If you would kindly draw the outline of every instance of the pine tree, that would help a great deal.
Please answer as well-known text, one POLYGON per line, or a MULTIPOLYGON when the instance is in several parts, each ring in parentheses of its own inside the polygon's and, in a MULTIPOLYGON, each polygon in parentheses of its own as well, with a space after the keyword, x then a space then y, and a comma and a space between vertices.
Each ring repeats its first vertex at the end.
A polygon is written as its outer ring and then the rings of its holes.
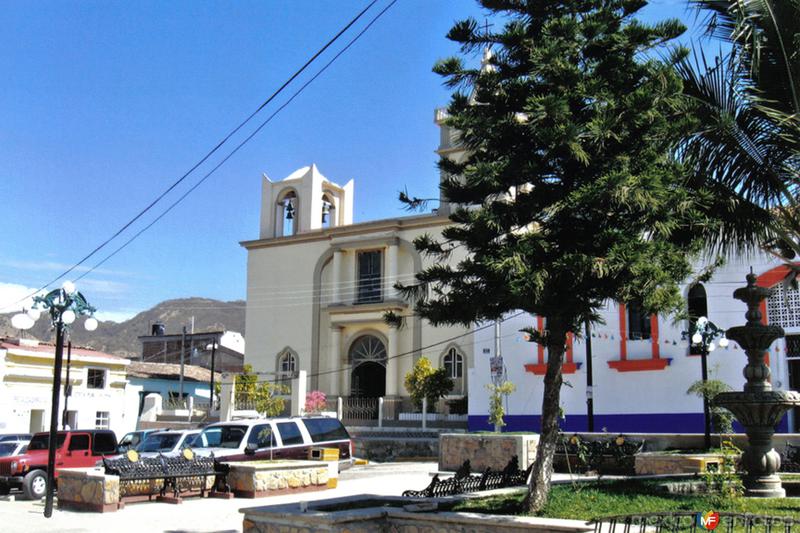
MULTIPOLYGON (((460 162, 442 158, 439 166, 450 178, 442 182, 442 194, 457 206, 440 238, 425 235, 414 242, 417 249, 438 261, 418 274, 416 284, 396 286, 414 303, 416 312, 433 324, 468 324, 495 319, 514 309, 547 318, 545 332, 530 330, 533 340, 548 348, 539 445, 527 500, 528 511, 539 511, 546 502, 557 440, 561 370, 567 334, 579 334, 584 321, 597 322, 604 301, 640 301, 648 312, 676 310, 682 303, 677 284, 691 273, 690 259, 699 251, 698 228, 707 224, 704 214, 710 198, 684 188, 685 172, 670 156, 670 150, 687 128, 690 115, 673 65, 686 51, 667 53, 661 47, 684 30, 676 20, 646 26, 632 17, 646 2, 626 0, 481 0, 480 4, 504 22, 500 31, 488 32, 473 18, 456 23, 447 37, 460 44, 464 57, 491 47, 491 57, 483 68, 468 68, 459 57, 440 61, 434 68, 455 91, 449 104, 447 124, 457 130, 468 155, 460 162), (456 248, 467 258, 447 263, 456 248)), ((412 206, 421 203, 400 194, 412 206)))

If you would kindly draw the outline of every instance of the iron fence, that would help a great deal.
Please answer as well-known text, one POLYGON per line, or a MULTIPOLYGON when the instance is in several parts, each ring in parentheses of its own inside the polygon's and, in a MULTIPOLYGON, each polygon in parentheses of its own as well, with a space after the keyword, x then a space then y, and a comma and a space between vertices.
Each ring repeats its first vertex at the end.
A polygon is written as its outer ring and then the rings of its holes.
POLYGON ((608 517, 592 521, 595 533, 656 533, 667 532, 671 533, 694 532, 712 530, 716 533, 791 533, 800 531, 800 519, 786 516, 765 516, 749 514, 723 513, 674 512, 672 513, 652 513, 648 514, 608 517))

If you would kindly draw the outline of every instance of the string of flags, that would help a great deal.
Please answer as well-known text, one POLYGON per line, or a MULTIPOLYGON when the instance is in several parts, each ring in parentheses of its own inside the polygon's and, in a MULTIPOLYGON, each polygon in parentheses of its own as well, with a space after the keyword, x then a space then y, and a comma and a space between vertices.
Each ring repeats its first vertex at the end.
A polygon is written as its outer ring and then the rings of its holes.
MULTIPOLYGON (((600 340, 608 340, 612 341, 621 339, 620 338, 619 334, 610 333, 600 331, 602 332, 592 332, 590 337, 600 340)), ((681 338, 674 339, 667 338, 663 340, 663 344, 675 346, 681 345, 688 346, 690 340, 681 338)), ((723 347, 717 344, 716 350, 723 350, 727 351, 732 350, 737 351, 741 349, 736 342, 730 342, 727 346, 723 347)), ((526 342, 531 342, 531 337, 528 333, 515 338, 515 343, 526 342)), ((782 351, 780 345, 778 343, 769 350, 778 353, 782 351)), ((642 339, 646 341, 651 339, 642 339)))

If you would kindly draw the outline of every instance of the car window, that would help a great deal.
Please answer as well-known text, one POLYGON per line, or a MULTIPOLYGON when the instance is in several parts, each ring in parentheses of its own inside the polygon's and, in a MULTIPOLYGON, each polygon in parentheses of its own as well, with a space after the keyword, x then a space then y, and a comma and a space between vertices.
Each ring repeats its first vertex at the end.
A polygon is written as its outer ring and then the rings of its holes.
MULTIPOLYGON (((28 447, 29 450, 47 450, 49 446, 49 434, 45 433, 46 434, 35 435, 31 440, 28 447)), ((57 448, 61 448, 66 438, 66 434, 62 433, 57 435, 57 448)))
POLYGON ((90 438, 88 434, 73 434, 70 439, 68 450, 71 451, 78 451, 89 450, 90 446, 90 438))
POLYGON ((0 442, 0 457, 8 456, 13 455, 19 443, 13 442, 0 442))
POLYGON ((181 448, 193 447, 196 439, 198 437, 199 433, 194 433, 196 434, 189 434, 185 435, 184 439, 181 445, 181 448))
POLYGON ((94 434, 93 445, 93 453, 97 454, 110 453, 114 453, 116 450, 116 438, 112 433, 106 432, 99 432, 94 434))
POLYGON ((138 448, 138 451, 143 452, 163 452, 173 450, 181 435, 172 433, 156 433, 148 436, 145 439, 138 448))
POLYGON ((319 442, 337 440, 349 440, 349 435, 338 419, 332 418, 327 418, 321 417, 319 418, 312 418, 304 419, 303 421, 310 435, 313 442, 319 442))
POLYGON ((248 444, 255 444, 259 448, 271 447, 275 445, 275 438, 272 432, 271 424, 261 424, 259 425, 255 425, 251 430, 248 440, 248 444))
POLYGON ((277 424, 279 434, 280 434, 283 445, 303 444, 304 442, 300 429, 296 422, 285 422, 277 424))
POLYGON ((222 426, 211 426, 203 430, 197 438, 193 446, 202 448, 211 447, 238 448, 241 444, 247 430, 247 426, 237 426, 226 425, 222 426))

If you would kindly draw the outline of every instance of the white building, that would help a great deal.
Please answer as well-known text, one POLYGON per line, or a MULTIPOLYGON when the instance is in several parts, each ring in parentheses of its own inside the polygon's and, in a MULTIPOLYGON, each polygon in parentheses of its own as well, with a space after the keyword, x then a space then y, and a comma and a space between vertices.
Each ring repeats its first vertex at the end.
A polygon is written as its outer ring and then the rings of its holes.
MULTIPOLYGON (((71 362, 69 366, 69 383, 71 387, 71 394, 68 400, 66 422, 73 429, 112 429, 120 438, 124 433, 135 430, 138 414, 138 388, 129 386, 126 376, 127 359, 93 350, 73 347, 71 351, 71 362)), ((3 408, 0 412, 0 433, 32 433, 49 430, 50 424, 55 347, 51 344, 23 339, 0 339, 0 404, 3 408)), ((59 403, 59 429, 62 420, 65 401, 62 387, 59 403)), ((62 383, 66 383, 67 371, 67 350, 65 346, 62 383)))
MULTIPOLYGON (((701 379, 700 355, 691 353, 689 340, 682 332, 690 330, 688 321, 675 322, 672 317, 658 316, 638 317, 636 311, 614 302, 607 302, 603 316, 605 323, 590 330, 593 388, 587 388, 587 362, 585 337, 568 341, 564 367, 565 386, 561 390, 564 431, 588 431, 587 398, 593 396, 595 431, 624 432, 703 432, 703 404, 699 397, 685 393, 691 384, 701 379)), ((776 261, 761 257, 734 261, 718 270, 708 282, 684 287, 684 294, 694 315, 707 317, 722 329, 745 324, 745 304, 732 298, 733 290, 746 284, 745 277, 752 265, 760 286, 775 287, 775 292, 762 307, 765 322, 783 327, 788 335, 771 346, 769 358, 773 386, 777 389, 800 390, 800 293, 791 289, 785 297, 781 283, 788 270, 776 261)), ((501 325, 501 352, 508 380, 516 384, 516 391, 507 398, 506 430, 539 430, 544 376, 548 350, 526 340, 522 327, 544 328, 543 319, 524 314, 506 320, 501 325)), ((475 331, 475 366, 470 369, 469 426, 471 430, 490 429, 488 418, 489 393, 485 386, 491 382, 489 359, 495 355, 494 327, 475 331)), ((742 373, 746 362, 745 352, 731 340, 727 347, 718 347, 708 355, 709 378, 725 381, 735 390, 741 390, 745 380, 742 373)), ((778 427, 779 432, 800 432, 800 409, 787 415, 778 427)))
POLYGON ((450 343, 442 341, 470 333, 468 329, 457 327, 432 328, 413 315, 409 305, 398 297, 393 286, 396 282, 411 282, 415 274, 429 261, 416 252, 412 243, 415 238, 426 233, 436 236, 449 220, 441 214, 411 216, 352 224, 354 185, 352 179, 342 187, 323 176, 314 164, 300 169, 281 181, 273 182, 264 175, 261 208, 260 238, 241 243, 248 251, 248 273, 246 339, 248 349, 245 361, 257 371, 286 374, 305 369, 309 377, 308 390, 321 389, 330 396, 395 397, 408 396, 403 384, 405 375, 420 356, 425 355, 437 366, 446 366, 457 383, 456 396, 466 391, 465 369, 472 365, 472 341, 468 334, 450 343), (383 320, 387 311, 410 317, 403 329, 389 328, 383 320))

